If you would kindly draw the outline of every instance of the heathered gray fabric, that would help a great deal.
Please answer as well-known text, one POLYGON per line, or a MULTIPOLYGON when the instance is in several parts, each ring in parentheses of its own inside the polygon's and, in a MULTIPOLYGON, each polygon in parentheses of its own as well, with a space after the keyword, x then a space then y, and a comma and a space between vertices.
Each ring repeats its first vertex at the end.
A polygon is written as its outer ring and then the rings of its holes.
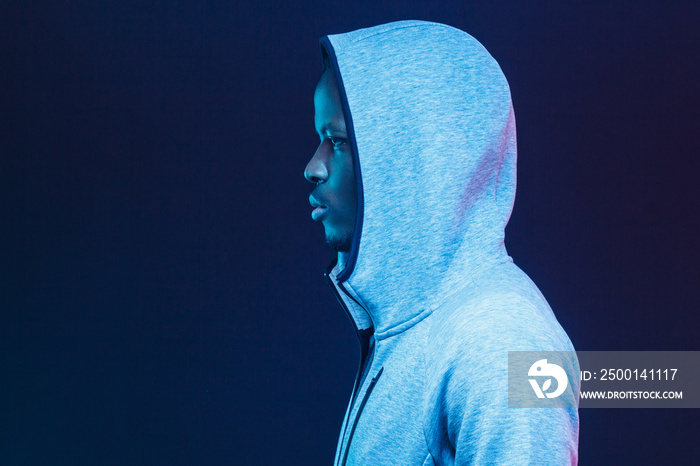
MULTIPOLYGON (((328 37, 347 99, 346 111, 352 121, 363 194, 360 245, 353 248, 354 269, 338 289, 359 329, 374 325, 374 350, 367 376, 349 407, 336 454, 336 465, 347 455, 347 464, 380 465, 464 464, 553 465, 577 463, 578 417, 576 409, 511 409, 507 407, 507 352, 516 350, 573 351, 571 343, 536 286, 508 257, 504 244, 504 230, 513 206, 516 180, 516 138, 514 117, 508 84, 496 61, 472 36, 448 26, 417 21, 403 21, 328 37), (372 379, 383 369, 370 396, 365 396, 372 379), (366 404, 357 418, 364 397, 366 404)), ((340 266, 330 276, 337 282, 340 266)))

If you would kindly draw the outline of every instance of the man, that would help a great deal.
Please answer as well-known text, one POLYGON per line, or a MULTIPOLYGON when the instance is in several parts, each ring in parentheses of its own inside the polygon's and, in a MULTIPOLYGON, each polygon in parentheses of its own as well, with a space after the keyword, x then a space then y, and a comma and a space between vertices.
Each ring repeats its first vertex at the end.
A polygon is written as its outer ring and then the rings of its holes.
POLYGON ((327 243, 338 255, 325 274, 358 333, 362 350, 360 368, 341 431, 334 464, 393 465, 575 464, 577 460, 578 420, 576 408, 526 409, 508 408, 508 351, 574 351, 570 341, 535 285, 513 264, 504 247, 504 230, 514 202, 516 153, 515 124, 508 85, 497 63, 474 38, 450 26, 416 21, 405 21, 323 38, 324 71, 314 95, 315 124, 321 143, 305 169, 305 177, 315 185, 310 197, 313 219, 323 224, 327 243))

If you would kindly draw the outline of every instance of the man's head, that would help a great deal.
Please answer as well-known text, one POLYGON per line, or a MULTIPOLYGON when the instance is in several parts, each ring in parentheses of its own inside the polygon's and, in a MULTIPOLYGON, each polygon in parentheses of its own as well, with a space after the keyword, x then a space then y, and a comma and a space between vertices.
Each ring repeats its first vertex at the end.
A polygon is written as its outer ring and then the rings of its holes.
POLYGON ((357 190, 353 164, 353 156, 337 84, 332 71, 327 67, 316 88, 314 97, 315 117, 315 127, 320 139, 320 143, 315 153, 307 165, 304 174, 306 179, 316 185, 309 198, 313 207, 312 218, 323 223, 327 244, 333 249, 340 252, 350 252, 357 213, 357 190))

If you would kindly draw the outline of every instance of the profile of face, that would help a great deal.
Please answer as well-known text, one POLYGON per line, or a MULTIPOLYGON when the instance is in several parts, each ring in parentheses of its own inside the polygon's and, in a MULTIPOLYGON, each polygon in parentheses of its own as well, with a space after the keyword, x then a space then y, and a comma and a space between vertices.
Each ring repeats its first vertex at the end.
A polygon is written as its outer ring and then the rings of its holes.
POLYGON ((314 97, 315 116, 314 120, 316 130, 320 138, 320 144, 305 169, 304 177, 315 185, 309 199, 311 205, 314 209, 312 215, 313 220, 321 222, 324 226, 326 241, 331 248, 340 252, 350 252, 357 213, 357 190, 353 164, 353 158, 338 88, 333 73, 326 69, 317 86, 314 97))

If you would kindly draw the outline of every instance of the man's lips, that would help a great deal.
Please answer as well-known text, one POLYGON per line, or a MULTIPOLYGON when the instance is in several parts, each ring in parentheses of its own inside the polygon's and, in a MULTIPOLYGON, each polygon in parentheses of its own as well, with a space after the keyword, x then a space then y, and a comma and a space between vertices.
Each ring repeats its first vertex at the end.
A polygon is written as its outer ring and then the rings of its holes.
POLYGON ((311 214, 313 220, 317 221, 321 220, 324 215, 327 211, 327 206, 326 206, 318 201, 311 194, 309 197, 309 201, 311 205, 314 209, 311 214))

